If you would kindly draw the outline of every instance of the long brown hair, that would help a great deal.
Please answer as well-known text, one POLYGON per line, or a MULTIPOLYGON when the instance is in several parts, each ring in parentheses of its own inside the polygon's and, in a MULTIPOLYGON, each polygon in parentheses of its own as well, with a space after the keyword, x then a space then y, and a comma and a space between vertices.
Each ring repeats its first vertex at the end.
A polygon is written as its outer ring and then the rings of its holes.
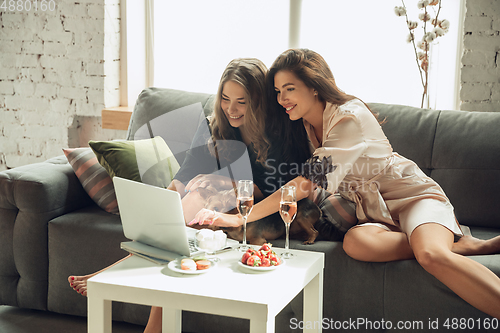
POLYGON ((270 143, 265 133, 266 107, 266 101, 265 97, 267 68, 263 62, 255 58, 239 58, 233 60, 228 64, 221 77, 215 100, 214 109, 214 116, 211 118, 210 123, 212 130, 212 139, 219 152, 224 149, 222 142, 225 140, 236 140, 235 132, 221 107, 222 91, 225 83, 229 81, 233 81, 241 85, 245 92, 246 109, 244 126, 249 139, 252 143, 257 154, 257 161, 264 164, 266 159, 270 143))
POLYGON ((267 124, 267 131, 284 139, 290 143, 283 146, 283 153, 285 157, 301 152, 307 148, 303 145, 308 145, 308 140, 302 121, 291 121, 283 110, 283 108, 278 102, 274 82, 274 78, 277 72, 284 70, 293 72, 307 87, 315 89, 318 93, 318 97, 320 101, 328 102, 334 104, 341 105, 357 97, 347 94, 338 88, 332 72, 330 68, 322 56, 312 50, 306 49, 289 49, 278 56, 270 68, 266 80, 266 94, 268 102, 268 108, 270 113, 267 124))
POLYGON ((268 89, 274 90, 274 77, 276 73, 282 70, 287 70, 293 72, 308 87, 315 89, 318 93, 318 100, 340 105, 357 97, 349 95, 338 88, 330 68, 322 56, 312 50, 306 49, 289 49, 281 54, 274 62, 269 71, 267 79, 269 84, 268 89))

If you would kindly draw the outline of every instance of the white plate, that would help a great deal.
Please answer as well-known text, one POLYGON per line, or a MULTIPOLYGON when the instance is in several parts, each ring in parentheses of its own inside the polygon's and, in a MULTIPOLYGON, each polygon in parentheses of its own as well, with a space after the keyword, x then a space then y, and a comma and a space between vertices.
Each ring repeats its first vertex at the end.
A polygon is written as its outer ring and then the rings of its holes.
POLYGON ((168 264, 168 268, 173 271, 179 273, 192 275, 203 274, 213 270, 216 266, 216 262, 209 260, 211 264, 210 268, 202 270, 197 270, 193 271, 189 270, 182 270, 181 265, 181 259, 177 259, 179 260, 174 260, 169 262, 168 264))
POLYGON ((254 273, 263 272, 267 272, 272 271, 284 265, 285 264, 285 260, 281 258, 281 264, 279 265, 266 267, 262 267, 256 266, 257 267, 247 265, 242 263, 241 261, 238 261, 238 264, 241 269, 246 271, 254 273))

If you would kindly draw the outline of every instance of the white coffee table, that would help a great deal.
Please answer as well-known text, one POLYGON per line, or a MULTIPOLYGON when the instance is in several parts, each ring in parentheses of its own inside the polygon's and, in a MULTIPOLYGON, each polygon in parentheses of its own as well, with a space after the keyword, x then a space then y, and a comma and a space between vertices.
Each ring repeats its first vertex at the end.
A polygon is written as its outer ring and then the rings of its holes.
MULTIPOLYGON (((160 266, 143 259, 133 256, 88 280, 88 333, 110 333, 112 328, 111 307, 112 301, 117 301, 163 307, 163 333, 171 332, 181 333, 181 314, 183 310, 250 319, 250 333, 275 332, 275 317, 300 291, 304 290, 304 310, 303 317, 304 323, 318 323, 314 329, 304 329, 304 332, 321 332, 323 297, 323 280, 324 254, 319 252, 292 250, 295 255, 293 259, 287 260, 284 265, 271 272, 253 274, 244 272, 237 264, 242 254, 236 250, 217 255, 221 260, 211 271, 200 275, 185 275, 171 271, 167 266, 160 266)), ((275 248, 278 253, 281 249, 275 248)))

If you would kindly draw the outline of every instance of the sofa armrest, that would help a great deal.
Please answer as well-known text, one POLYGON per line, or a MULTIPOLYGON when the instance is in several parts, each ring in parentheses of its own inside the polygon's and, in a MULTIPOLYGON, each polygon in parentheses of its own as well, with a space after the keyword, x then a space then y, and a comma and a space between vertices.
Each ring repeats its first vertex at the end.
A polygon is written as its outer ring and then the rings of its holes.
POLYGON ((84 190, 64 156, 60 156, 44 162, 24 166, 0 172, 0 304, 4 304, 27 308, 45 310, 47 306, 48 264, 48 222, 56 217, 92 204, 93 202, 84 190))

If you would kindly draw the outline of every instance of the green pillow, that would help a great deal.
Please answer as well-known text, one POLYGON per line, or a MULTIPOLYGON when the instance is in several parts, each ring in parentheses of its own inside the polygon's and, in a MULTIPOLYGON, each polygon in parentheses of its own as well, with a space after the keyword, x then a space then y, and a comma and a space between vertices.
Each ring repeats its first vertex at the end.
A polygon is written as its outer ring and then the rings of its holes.
POLYGON ((89 145, 94 152, 99 162, 106 170, 112 179, 115 176, 166 188, 170 183, 180 167, 172 152, 162 138, 158 136, 151 139, 138 140, 132 141, 89 141, 89 145))

